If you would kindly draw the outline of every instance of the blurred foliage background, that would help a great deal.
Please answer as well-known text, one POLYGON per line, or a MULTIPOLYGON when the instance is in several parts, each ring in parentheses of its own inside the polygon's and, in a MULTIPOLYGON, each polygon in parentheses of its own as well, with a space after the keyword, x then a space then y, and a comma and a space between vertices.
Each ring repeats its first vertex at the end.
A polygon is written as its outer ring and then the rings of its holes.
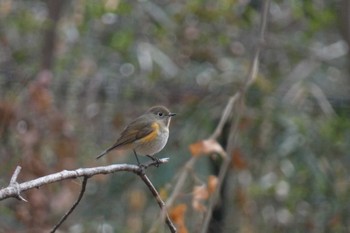
MULTIPOLYGON (((151 105, 162 104, 179 114, 172 121, 170 138, 167 146, 157 157, 171 157, 170 163, 148 170, 148 174, 165 200, 172 191, 183 166, 190 158, 189 145, 210 135, 218 122, 229 97, 240 87, 247 74, 257 40, 262 2, 258 0, 124 1, 114 0, 92 1, 81 0, 71 1, 0 0, 0 186, 6 187, 16 166, 21 165, 20 181, 25 181, 65 169, 106 165, 112 163, 136 163, 128 151, 113 152, 103 160, 95 161, 95 156, 112 143, 129 120, 141 114, 151 105)), ((350 232, 350 171, 350 86, 349 73, 350 5, 347 0, 311 0, 297 1, 277 0, 271 2, 266 40, 262 51, 259 78, 246 95, 246 106, 239 130, 239 142, 233 156, 231 169, 227 175, 219 204, 214 213, 209 232, 350 232)), ((159 208, 146 187, 134 174, 118 173, 112 175, 95 177, 89 180, 88 189, 81 203, 61 228, 61 232, 147 232, 159 215, 159 208)), ((69 180, 23 193, 29 204, 10 199, 2 201, 0 208, 0 232, 47 232, 70 207, 77 197, 81 180, 69 180)), ((203 219, 207 198, 196 194, 199 188, 207 184, 208 176, 215 176, 220 162, 218 156, 204 156, 198 160, 188 178, 185 187, 175 201, 172 217, 181 219, 181 232, 197 232, 203 219)), ((226 142, 226 132, 222 137, 222 143, 226 142)), ((169 230, 162 226, 158 232, 169 230)))

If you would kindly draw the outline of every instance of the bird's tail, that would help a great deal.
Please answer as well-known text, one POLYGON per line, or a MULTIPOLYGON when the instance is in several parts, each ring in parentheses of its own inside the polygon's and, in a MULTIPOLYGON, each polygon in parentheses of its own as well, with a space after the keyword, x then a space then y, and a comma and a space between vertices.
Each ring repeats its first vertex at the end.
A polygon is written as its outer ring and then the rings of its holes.
POLYGON ((116 142, 116 144, 110 147, 97 156, 96 159, 98 159, 110 152, 112 150, 118 148, 122 148, 120 147, 124 145, 117 144, 116 142))
POLYGON ((110 151, 108 149, 104 151, 97 156, 96 159, 98 159, 105 155, 110 151))

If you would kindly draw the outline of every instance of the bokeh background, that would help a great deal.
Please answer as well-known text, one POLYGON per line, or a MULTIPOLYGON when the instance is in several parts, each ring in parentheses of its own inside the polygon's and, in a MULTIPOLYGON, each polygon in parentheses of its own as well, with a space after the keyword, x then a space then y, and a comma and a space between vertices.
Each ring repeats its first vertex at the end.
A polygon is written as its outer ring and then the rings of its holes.
MULTIPOLYGON (((157 168, 150 168, 147 173, 165 200, 172 191, 185 163, 191 158, 189 145, 210 135, 216 127, 229 97, 239 89, 247 75, 257 43, 262 2, 258 0, 122 1, 116 0, 90 1, 82 0, 70 1, 0 0, 0 187, 6 187, 17 164, 23 167, 18 181, 25 181, 62 170, 105 165, 113 163, 136 163, 133 156, 129 151, 113 152, 104 159, 96 161, 94 156, 112 144, 127 122, 141 114, 151 105, 162 104, 179 114, 173 119, 168 145, 157 157, 170 157, 170 162, 157 168)), ((277 0, 271 2, 266 39, 262 49, 260 68, 257 81, 247 92, 245 100, 246 105, 239 128, 238 142, 234 151, 232 161, 209 232, 269 233, 274 232, 350 232, 350 81, 349 77, 350 3, 346 0, 311 0, 297 1, 277 0)), ((61 232, 147 232, 159 216, 159 208, 146 187, 135 175, 126 172, 90 178, 83 200, 61 228, 61 232)), ((22 193, 29 203, 8 199, 0 203, 0 232, 47 232, 70 207, 77 197, 81 186, 81 180, 69 180, 22 193)), ((189 174, 184 187, 176 198, 171 215, 181 224, 181 232, 197 232, 201 225, 208 200, 207 194, 198 195, 198 188, 209 186, 208 177, 216 177, 221 161, 220 157, 214 155, 200 157, 189 174)), ((224 147, 226 142, 228 126, 220 139, 224 147)), ((168 232, 166 226, 160 226, 158 232, 168 232)))

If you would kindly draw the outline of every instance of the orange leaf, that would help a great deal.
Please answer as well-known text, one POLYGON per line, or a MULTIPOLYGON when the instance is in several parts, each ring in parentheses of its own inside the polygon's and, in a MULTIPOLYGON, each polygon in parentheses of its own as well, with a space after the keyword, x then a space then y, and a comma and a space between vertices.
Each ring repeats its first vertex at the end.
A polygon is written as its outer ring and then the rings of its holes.
POLYGON ((218 182, 218 178, 216 176, 212 175, 211 174, 208 178, 208 193, 211 195, 216 189, 218 182))
POLYGON ((225 155, 225 152, 222 147, 216 140, 212 139, 205 139, 207 140, 202 140, 197 142, 190 145, 189 148, 190 151, 193 156, 205 155, 209 155, 215 153, 219 154, 223 156, 225 155))
POLYGON ((188 207, 184 204, 179 204, 170 210, 170 217, 177 226, 178 228, 178 232, 181 233, 188 233, 188 231, 185 225, 185 223, 184 219, 187 208, 188 207))
POLYGON ((174 223, 178 224, 184 221, 184 215, 187 209, 187 208, 186 204, 178 204, 178 205, 172 208, 170 212, 170 217, 174 222, 174 223))
POLYGON ((193 209, 200 212, 204 212, 206 211, 206 207, 204 206, 202 202, 203 200, 207 200, 209 196, 209 193, 207 188, 206 185, 203 185, 199 186, 195 186, 193 190, 193 194, 192 205, 193 209))
POLYGON ((204 200, 208 199, 209 195, 206 185, 203 185, 199 186, 195 186, 193 190, 193 194, 194 198, 200 200, 204 200))

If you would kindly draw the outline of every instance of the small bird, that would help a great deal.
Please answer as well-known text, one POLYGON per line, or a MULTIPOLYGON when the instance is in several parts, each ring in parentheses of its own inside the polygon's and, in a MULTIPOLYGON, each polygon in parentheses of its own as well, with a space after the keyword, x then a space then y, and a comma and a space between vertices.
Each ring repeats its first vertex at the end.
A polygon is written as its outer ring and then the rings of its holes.
POLYGON ((155 161, 160 162, 154 155, 163 149, 167 142, 169 135, 169 128, 170 122, 172 117, 176 115, 175 113, 171 113, 166 107, 162 106, 154 106, 149 109, 142 115, 137 118, 127 125, 117 140, 115 144, 110 147, 97 156, 96 160, 105 155, 112 150, 117 149, 132 149, 139 165, 138 155, 143 155, 148 157, 155 161))

